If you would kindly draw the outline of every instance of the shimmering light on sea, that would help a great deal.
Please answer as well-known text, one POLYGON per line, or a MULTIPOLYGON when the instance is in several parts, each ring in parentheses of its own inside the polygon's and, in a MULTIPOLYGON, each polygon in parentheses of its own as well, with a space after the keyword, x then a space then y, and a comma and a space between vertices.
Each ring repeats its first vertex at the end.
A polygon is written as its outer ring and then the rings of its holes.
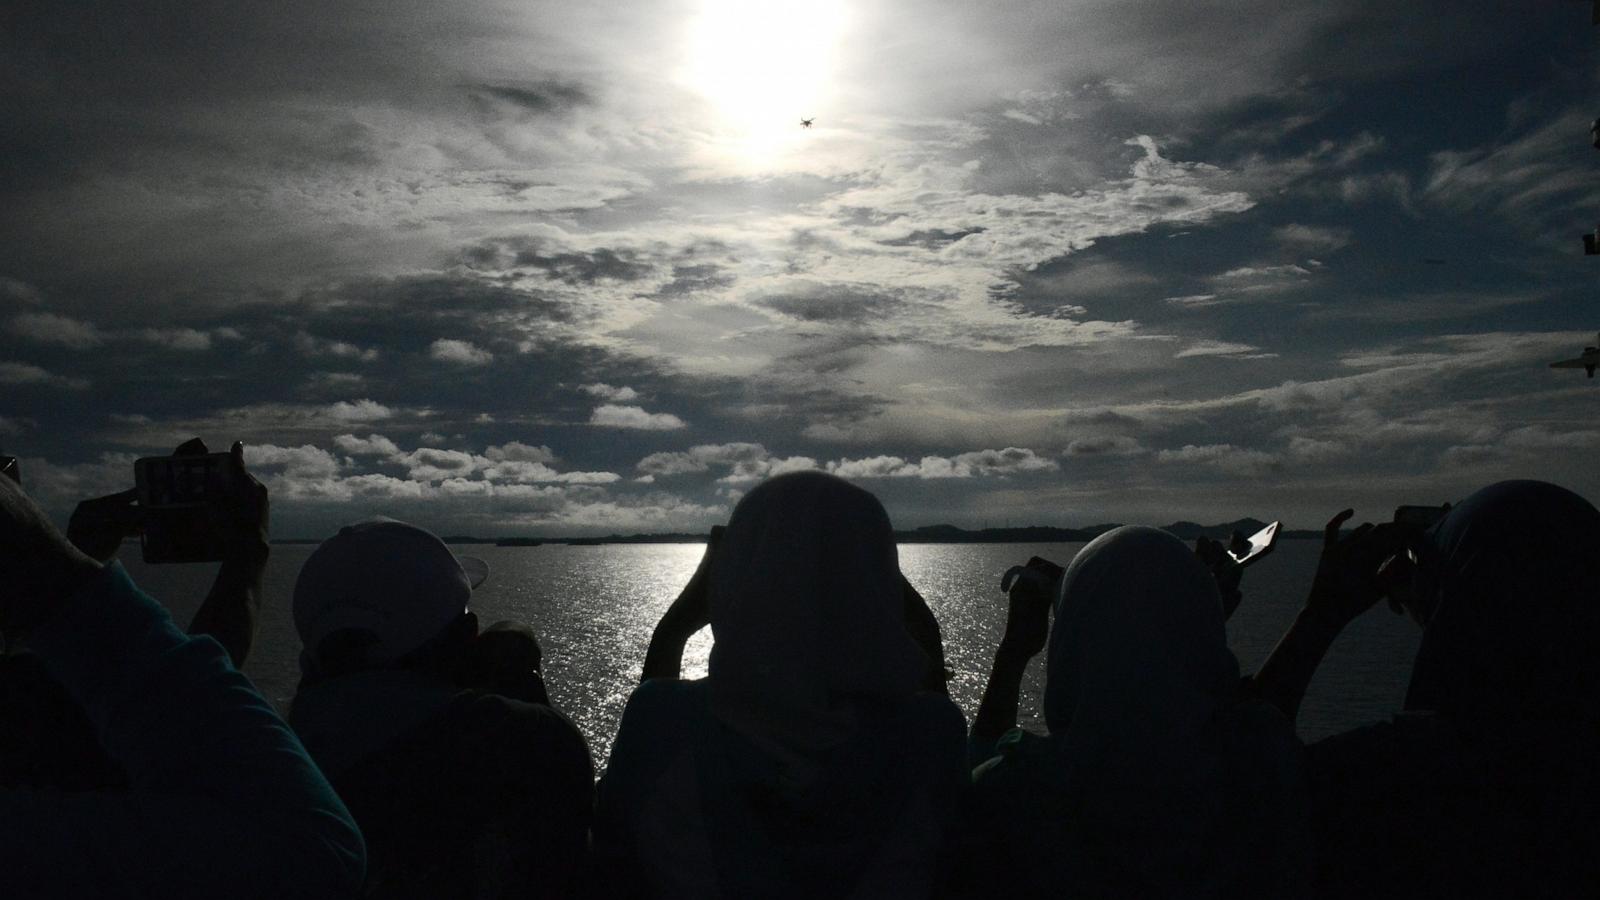
MULTIPOLYGON (((599 766, 604 764, 626 699, 637 682, 652 629, 697 566, 704 547, 697 544, 506 547, 459 544, 454 551, 486 559, 492 573, 473 601, 483 622, 517 618, 533 625, 544 647, 546 680, 553 700, 583 729, 599 766)), ((970 716, 977 706, 1004 623, 1005 603, 997 585, 1003 570, 1036 554, 1066 564, 1080 544, 963 544, 901 546, 901 568, 924 595, 942 624, 949 666, 955 671, 950 694, 970 716)), ((1380 608, 1359 619, 1333 648, 1306 698, 1299 723, 1301 735, 1310 741, 1398 711, 1417 638, 1414 626, 1380 608)), ((1229 625, 1230 641, 1245 671, 1258 666, 1294 615, 1314 572, 1318 544, 1290 539, 1246 575, 1244 604, 1229 625)), ((286 709, 296 685, 298 644, 289 609, 294 580, 311 546, 275 546, 266 577, 261 633, 245 671, 280 709, 286 709)), ((134 579, 172 609, 183 624, 206 594, 214 566, 144 566, 130 545, 123 559, 134 579)), ((1036 660, 1026 679, 1020 708, 1025 726, 1043 730, 1038 714, 1043 685, 1043 662, 1036 660)), ((709 629, 691 639, 684 656, 684 677, 703 677, 711 644, 709 629)))

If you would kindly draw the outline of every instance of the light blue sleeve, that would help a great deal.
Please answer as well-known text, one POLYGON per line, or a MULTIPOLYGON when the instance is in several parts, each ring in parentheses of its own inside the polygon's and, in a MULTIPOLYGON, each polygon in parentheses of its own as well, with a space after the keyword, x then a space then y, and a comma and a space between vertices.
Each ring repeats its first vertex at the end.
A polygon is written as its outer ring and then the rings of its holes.
POLYGON ((355 897, 364 874, 365 847, 352 817, 289 728, 211 638, 183 635, 160 605, 139 590, 115 562, 67 601, 53 618, 27 637, 27 646, 82 706, 106 751, 127 773, 130 787, 121 791, 70 793, 34 790, 0 792, 0 882, 9 896, 224 897, 355 897))

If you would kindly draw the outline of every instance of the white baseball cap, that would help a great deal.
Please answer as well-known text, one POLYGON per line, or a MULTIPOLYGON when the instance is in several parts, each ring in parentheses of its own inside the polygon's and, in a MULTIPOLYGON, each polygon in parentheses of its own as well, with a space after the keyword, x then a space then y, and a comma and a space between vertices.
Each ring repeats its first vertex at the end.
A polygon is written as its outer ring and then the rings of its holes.
POLYGON ((421 528, 381 516, 341 528, 337 534, 321 543, 303 565, 294 589, 292 605, 294 622, 306 653, 314 653, 324 638, 340 630, 361 629, 375 634, 377 641, 367 648, 367 662, 377 664, 392 662, 426 643, 468 609, 472 591, 486 579, 489 566, 478 558, 454 555, 437 536, 421 528))

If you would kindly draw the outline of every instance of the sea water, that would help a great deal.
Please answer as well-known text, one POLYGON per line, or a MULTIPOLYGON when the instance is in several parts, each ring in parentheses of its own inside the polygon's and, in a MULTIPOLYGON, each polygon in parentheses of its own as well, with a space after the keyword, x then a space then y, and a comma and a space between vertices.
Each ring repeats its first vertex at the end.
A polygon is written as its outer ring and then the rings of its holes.
MULTIPOLYGON (((491 573, 472 601, 484 625, 505 618, 532 624, 543 646, 545 678, 553 702, 575 721, 588 739, 598 768, 605 764, 623 706, 638 679, 653 626, 695 569, 704 549, 700 544, 506 547, 457 544, 454 551, 486 560, 491 573)), ((1037 544, 910 544, 899 547, 902 570, 927 600, 943 628, 952 697, 970 718, 981 696, 1005 620, 1006 602, 998 586, 1004 570, 1037 555, 1066 565, 1082 543, 1037 544)), ((1320 667, 1301 708, 1298 729, 1307 741, 1382 719, 1399 709, 1419 635, 1414 625, 1380 605, 1347 628, 1320 667)), ((1246 571, 1243 603, 1228 624, 1229 640, 1244 672, 1255 670, 1299 610, 1314 573, 1320 541, 1284 540, 1274 553, 1246 571)), ((294 581, 312 546, 277 545, 266 570, 260 629, 245 671, 281 712, 286 710, 296 684, 299 645, 289 608, 294 581)), ((215 565, 144 565, 131 544, 121 556, 134 580, 169 608, 183 626, 206 595, 215 565)), ((1023 726, 1044 731, 1039 711, 1043 687, 1043 654, 1027 670, 1019 709, 1023 726)), ((712 640, 705 629, 685 647, 684 677, 703 676, 712 640)))

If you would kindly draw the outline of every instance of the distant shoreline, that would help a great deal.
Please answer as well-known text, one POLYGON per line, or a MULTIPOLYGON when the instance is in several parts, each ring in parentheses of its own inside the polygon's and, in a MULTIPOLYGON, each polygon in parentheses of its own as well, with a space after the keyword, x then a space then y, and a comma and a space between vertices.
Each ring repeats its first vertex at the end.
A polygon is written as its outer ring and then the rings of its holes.
MULTIPOLYGON (((1120 525, 1100 524, 1081 528, 1066 528, 1050 526, 1005 527, 970 530, 948 525, 935 525, 894 533, 899 544, 965 544, 1086 542, 1120 525)), ((446 544, 519 546, 562 545, 584 546, 626 544, 705 543, 705 533, 674 533, 614 535, 602 537, 538 537, 516 536, 481 537, 466 535, 446 535, 441 538, 446 544)), ((1236 530, 1248 536, 1267 524, 1249 517, 1231 522, 1205 526, 1190 522, 1176 522, 1161 528, 1188 542, 1202 535, 1215 539, 1226 539, 1236 530)), ((1321 530, 1285 530, 1280 532, 1279 539, 1309 539, 1322 537, 1321 530)), ((274 545, 311 545, 320 543, 323 538, 282 538, 271 540, 274 545)))

